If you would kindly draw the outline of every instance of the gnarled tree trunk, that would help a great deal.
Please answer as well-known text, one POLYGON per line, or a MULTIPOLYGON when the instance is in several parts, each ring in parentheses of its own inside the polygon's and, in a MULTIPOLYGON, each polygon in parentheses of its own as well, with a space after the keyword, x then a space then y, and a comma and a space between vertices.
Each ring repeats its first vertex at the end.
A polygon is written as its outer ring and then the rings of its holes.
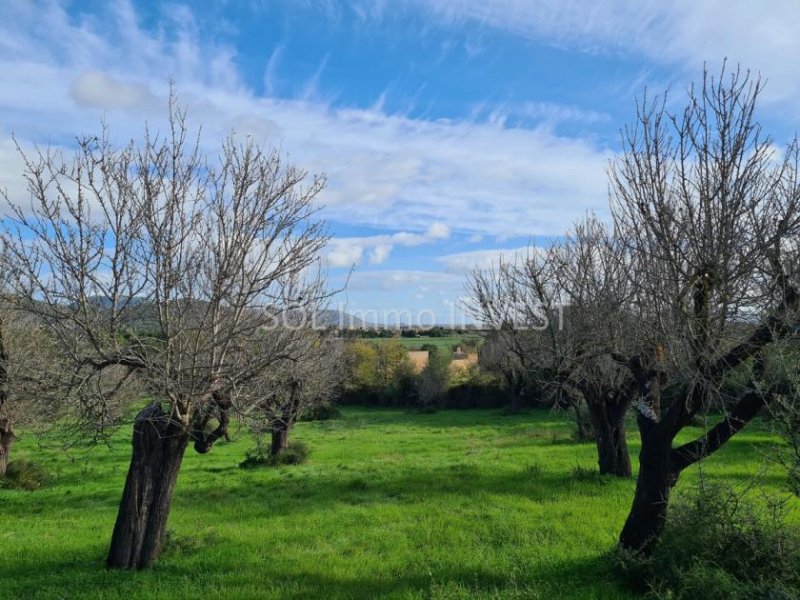
POLYGON ((270 456, 278 456, 285 450, 288 444, 288 436, 292 424, 291 419, 285 418, 275 422, 272 427, 271 434, 271 439, 270 456))
POLYGON ((650 553, 665 524, 670 493, 677 481, 680 471, 675 468, 672 461, 672 435, 659 435, 660 431, 648 432, 642 431, 642 449, 639 456, 640 467, 633 504, 620 536, 620 544, 624 548, 642 553, 646 555, 650 553))
POLYGON ((11 447, 16 438, 14 432, 12 431, 10 421, 7 419, 0 419, 0 478, 6 475, 9 459, 11 447))
POLYGON ((622 477, 630 477, 632 473, 626 437, 624 420, 627 404, 620 405, 601 401, 587 404, 598 452, 599 473, 622 477))
POLYGON ((107 567, 112 568, 141 569, 149 566, 160 556, 174 489, 182 461, 190 436, 182 426, 173 422, 157 403, 144 409, 138 414, 134 425, 132 457, 107 559, 107 567))
POLYGON ((296 381, 291 384, 290 394, 287 406, 285 405, 280 418, 275 420, 272 425, 270 455, 274 457, 280 455, 286 448, 288 444, 288 438, 289 432, 293 426, 299 411, 299 395, 300 388, 299 383, 296 381))

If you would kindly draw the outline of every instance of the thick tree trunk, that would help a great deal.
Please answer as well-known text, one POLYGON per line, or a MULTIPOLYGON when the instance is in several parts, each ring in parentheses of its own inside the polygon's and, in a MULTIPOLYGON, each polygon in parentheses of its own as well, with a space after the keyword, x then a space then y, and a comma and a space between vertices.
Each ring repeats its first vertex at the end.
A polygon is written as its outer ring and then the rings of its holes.
POLYGON ((106 563, 109 568, 142 569, 150 565, 160 556, 174 489, 183 457, 189 440, 189 434, 180 426, 170 421, 169 415, 164 413, 159 405, 151 405, 138 414, 134 425, 132 457, 106 563))
POLYGON ((620 536, 620 543, 623 548, 640 552, 646 555, 650 553, 665 524, 670 493, 678 479, 679 471, 674 468, 671 459, 671 451, 672 440, 671 436, 660 437, 643 432, 642 449, 640 453, 640 467, 634 499, 630 512, 620 536))
POLYGON ((588 404, 588 409, 597 447, 599 470, 601 474, 608 474, 620 477, 630 477, 632 473, 630 459, 625 432, 625 407, 602 402, 588 404))
POLYGON ((6 419, 0 419, 0 477, 4 477, 6 474, 10 455, 11 447, 16 438, 16 437, 11 428, 10 422, 6 419))
POLYGON ((271 433, 271 440, 270 455, 274 457, 280 455, 286 448, 288 444, 288 437, 290 428, 290 423, 287 421, 280 421, 273 425, 271 433))

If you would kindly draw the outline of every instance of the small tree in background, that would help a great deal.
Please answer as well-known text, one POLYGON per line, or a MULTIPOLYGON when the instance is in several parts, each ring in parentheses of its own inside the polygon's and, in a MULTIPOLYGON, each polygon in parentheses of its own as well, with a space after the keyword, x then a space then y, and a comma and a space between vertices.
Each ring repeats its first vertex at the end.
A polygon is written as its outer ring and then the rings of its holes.
POLYGON ((447 391, 450 377, 450 367, 452 355, 448 349, 437 347, 429 351, 427 363, 417 377, 416 382, 420 406, 423 410, 428 409, 434 409, 440 406, 442 400, 447 391))
POLYGON ((5 477, 10 460, 12 447, 17 438, 14 428, 24 427, 28 429, 44 427, 58 418, 59 406, 41 400, 41 390, 52 386, 54 366, 58 364, 54 341, 46 329, 31 319, 17 312, 5 301, 0 301, 0 477, 5 477))
MULTIPOLYGON (((501 331, 492 330, 487 333, 484 343, 478 351, 478 363, 482 371, 499 375, 503 380, 509 396, 511 410, 516 411, 522 409, 523 401, 527 394, 531 393, 529 380, 533 379, 528 375, 523 367, 519 358, 509 345, 509 338, 501 331)), ((544 405, 549 403, 540 389, 536 401, 544 405)))
MULTIPOLYGON (((298 348, 294 358, 277 363, 275 367, 265 372, 263 378, 256 379, 252 384, 254 396, 261 392, 263 399, 248 417, 251 429, 257 437, 268 434, 271 439, 268 452, 269 458, 274 460, 286 450, 289 442, 289 434, 299 418, 308 412, 328 405, 338 396, 344 376, 343 363, 343 341, 330 339, 319 332, 308 330, 302 342, 303 348, 298 348)), ((259 446, 263 445, 259 439, 259 446)))
POLYGON ((637 391, 632 377, 610 358, 611 354, 630 346, 626 326, 632 322, 632 291, 626 270, 628 266, 624 241, 593 216, 588 216, 560 241, 545 249, 532 247, 525 258, 514 263, 501 262, 492 270, 474 272, 468 285, 475 301, 471 308, 477 318, 494 329, 495 342, 508 352, 506 362, 537 387, 541 396, 550 398, 551 405, 568 405, 575 412, 579 438, 590 435, 597 443, 600 473, 628 477, 631 472, 624 425, 625 415, 637 391))
POLYGON ((343 395, 351 401, 362 403, 401 404, 413 397, 414 368, 405 345, 395 340, 390 340, 375 342, 355 340, 347 342, 342 352, 344 359, 344 380, 342 386, 343 395))

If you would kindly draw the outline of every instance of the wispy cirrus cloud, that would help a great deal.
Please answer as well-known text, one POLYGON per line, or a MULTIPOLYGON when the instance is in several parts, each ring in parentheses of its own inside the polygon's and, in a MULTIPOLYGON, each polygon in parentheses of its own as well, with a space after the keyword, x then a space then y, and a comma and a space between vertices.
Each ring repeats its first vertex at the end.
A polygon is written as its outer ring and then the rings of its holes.
MULTIPOLYGON (((7 91, 0 102, 0 115, 23 141, 66 143, 76 134, 95 132, 104 117, 120 139, 139 136, 145 119, 155 126, 164 123, 168 78, 173 77, 180 101, 188 107, 191 122, 204 127, 204 139, 212 146, 230 130, 278 145, 290 159, 313 172, 327 172, 329 185, 322 198, 326 216, 352 225, 383 226, 389 214, 393 228, 422 232, 432 223, 441 223, 453 230, 497 236, 559 232, 570 223, 571 215, 604 205, 604 165, 611 152, 588 140, 559 136, 547 129, 506 128, 499 123, 468 120, 426 120, 385 113, 381 108, 335 108, 324 102, 259 96, 245 86, 237 66, 235 48, 200 33, 192 13, 186 8, 174 7, 160 15, 161 26, 145 29, 130 1, 115 0, 103 14, 78 18, 69 15, 60 3, 38 3, 5 5, 0 11, 0 76, 7 91)), ((391 240, 371 257, 376 264, 388 258, 391 240)))
MULTIPOLYGON (((377 2, 384 10, 371 12, 386 19, 393 10, 420 10, 446 25, 457 26, 467 23, 474 23, 566 49, 595 54, 644 57, 658 64, 691 70, 692 76, 705 61, 715 66, 725 57, 748 68, 762 72, 770 79, 765 98, 798 115, 797 101, 800 97, 800 62, 793 59, 800 54, 800 4, 794 0, 775 0, 767 4, 745 0, 641 0, 634 2, 626 0, 494 0, 490 2, 479 0, 404 0, 390 6, 377 2)), ((362 0, 371 4, 377 0, 362 0)))

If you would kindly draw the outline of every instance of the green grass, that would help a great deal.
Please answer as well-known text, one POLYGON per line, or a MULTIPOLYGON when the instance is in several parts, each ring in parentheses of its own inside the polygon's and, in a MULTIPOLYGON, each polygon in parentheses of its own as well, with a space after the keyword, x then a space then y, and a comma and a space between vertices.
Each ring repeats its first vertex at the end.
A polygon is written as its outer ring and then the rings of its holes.
POLYGON ((397 337, 393 338, 369 338, 364 341, 371 341, 379 343, 391 340, 399 342, 405 346, 408 350, 418 350, 424 345, 432 345, 438 347, 452 348, 457 345, 463 345, 466 340, 477 340, 479 347, 483 339, 481 335, 464 335, 460 336, 438 337, 427 337, 423 336, 414 338, 397 337))
MULTIPOLYGON (((560 416, 541 411, 507 417, 495 411, 447 411, 423 415, 394 410, 350 409, 341 420, 298 424, 293 435, 311 447, 310 461, 301 466, 246 470, 237 467, 251 443, 243 433, 232 443, 219 445, 206 457, 187 452, 170 519, 171 537, 168 550, 155 568, 141 573, 105 571, 103 564, 129 457, 128 431, 121 432, 110 448, 64 453, 55 440, 23 438, 15 448, 15 458, 36 458, 55 476, 49 487, 31 492, 0 490, 0 598, 274 598, 283 600, 313 598, 629 598, 609 572, 605 555, 613 546, 632 498, 634 482, 581 475, 596 464, 594 445, 572 443, 570 423, 560 416)), ((767 434, 756 429, 744 432, 704 465, 704 472, 718 481, 744 485, 759 473, 763 487, 780 492, 786 483, 779 472, 762 472, 764 463, 757 449, 772 442, 767 434)), ((678 487, 698 477, 696 468, 678 487)))

